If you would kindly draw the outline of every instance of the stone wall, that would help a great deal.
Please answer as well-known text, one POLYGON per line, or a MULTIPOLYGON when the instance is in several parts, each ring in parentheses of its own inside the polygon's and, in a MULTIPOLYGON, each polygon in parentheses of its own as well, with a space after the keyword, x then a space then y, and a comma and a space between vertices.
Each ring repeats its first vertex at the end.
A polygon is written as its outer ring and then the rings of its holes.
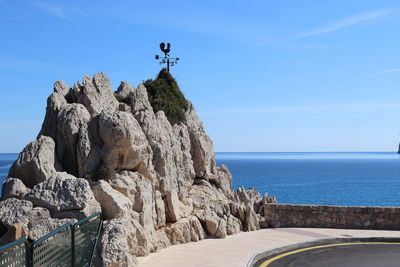
POLYGON ((269 227, 308 227, 331 228, 375 229, 400 230, 400 208, 392 207, 365 207, 343 206, 302 205, 280 204, 264 204, 264 212, 265 220, 269 227))

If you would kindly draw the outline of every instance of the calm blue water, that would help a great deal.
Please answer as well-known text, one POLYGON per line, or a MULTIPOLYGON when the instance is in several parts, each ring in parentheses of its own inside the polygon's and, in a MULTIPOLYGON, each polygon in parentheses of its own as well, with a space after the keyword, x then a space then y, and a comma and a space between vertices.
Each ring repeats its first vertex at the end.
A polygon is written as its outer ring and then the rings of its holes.
POLYGON ((400 206, 400 157, 395 153, 217 153, 217 163, 227 165, 232 173, 233 177, 233 185, 235 189, 242 185, 246 187, 254 187, 261 192, 276 196, 277 200, 282 203, 306 204, 355 205, 376 206, 400 206))
MULTIPOLYGON (((254 187, 262 193, 266 192, 275 196, 280 203, 309 204, 352 205, 379 206, 400 206, 400 156, 395 153, 217 153, 217 165, 224 164, 228 166, 233 176, 233 188, 238 188, 239 186, 254 187)), ((0 154, 0 184, 7 175, 10 167, 19 154, 0 154)))

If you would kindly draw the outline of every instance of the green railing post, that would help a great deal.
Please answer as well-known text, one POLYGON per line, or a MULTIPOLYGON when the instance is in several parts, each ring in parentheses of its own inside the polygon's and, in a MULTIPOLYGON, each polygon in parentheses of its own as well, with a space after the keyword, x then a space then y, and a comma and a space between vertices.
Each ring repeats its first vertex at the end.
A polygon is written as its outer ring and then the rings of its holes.
POLYGON ((71 250, 72 248, 71 255, 71 266, 74 267, 75 267, 75 225, 71 225, 71 250))
POLYGON ((94 254, 102 223, 101 217, 101 213, 96 213, 74 224, 75 262, 75 266, 84 267, 90 267, 92 264, 94 254))
POLYGON ((31 243, 28 250, 29 252, 29 257, 28 255, 29 260, 28 263, 28 267, 33 267, 33 247, 31 243))
POLYGON ((103 223, 101 219, 98 227, 98 229, 96 239, 93 249, 92 254, 92 258, 91 258, 89 266, 92 266, 93 260, 97 246, 97 242, 98 244, 100 233, 101 235, 102 227, 103 223))
POLYGON ((30 262, 30 247, 28 243, 28 241, 26 241, 25 252, 25 257, 26 265, 27 267, 31 267, 30 262))

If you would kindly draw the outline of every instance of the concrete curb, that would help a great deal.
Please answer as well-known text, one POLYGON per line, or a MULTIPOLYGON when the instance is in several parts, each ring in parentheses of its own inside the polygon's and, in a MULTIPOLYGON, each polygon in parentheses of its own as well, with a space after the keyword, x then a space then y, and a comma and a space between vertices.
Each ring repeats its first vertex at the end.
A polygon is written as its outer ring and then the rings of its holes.
POLYGON ((359 237, 361 238, 356 237, 352 238, 333 238, 321 239, 313 241, 309 241, 295 244, 277 248, 276 249, 260 251, 256 253, 247 260, 245 267, 256 267, 260 260, 267 257, 271 257, 279 254, 291 251, 305 248, 310 247, 331 244, 345 243, 358 242, 400 242, 400 238, 396 237, 359 237))

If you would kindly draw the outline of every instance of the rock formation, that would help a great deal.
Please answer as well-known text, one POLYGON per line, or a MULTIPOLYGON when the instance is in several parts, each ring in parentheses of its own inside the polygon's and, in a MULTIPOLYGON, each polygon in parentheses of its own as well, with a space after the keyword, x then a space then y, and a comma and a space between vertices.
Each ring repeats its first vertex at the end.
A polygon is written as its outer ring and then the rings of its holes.
POLYGON ((185 112, 185 121, 171 125, 163 111, 154 112, 145 87, 142 83, 136 88, 123 81, 115 93, 106 74, 100 73, 91 78, 86 76, 70 88, 61 81, 55 83, 53 93, 48 97, 45 119, 37 139, 26 146, 12 166, 3 187, 3 198, 0 204, 0 242, 4 243, 20 237, 36 238, 68 221, 77 220, 101 210, 105 220, 96 260, 97 266, 135 266, 135 256, 143 256, 173 244, 193 242, 209 237, 223 238, 241 231, 258 230, 262 226, 263 204, 276 201, 267 195, 262 197, 254 189, 231 191, 232 177, 226 166, 216 166, 212 143, 191 102, 185 112))

